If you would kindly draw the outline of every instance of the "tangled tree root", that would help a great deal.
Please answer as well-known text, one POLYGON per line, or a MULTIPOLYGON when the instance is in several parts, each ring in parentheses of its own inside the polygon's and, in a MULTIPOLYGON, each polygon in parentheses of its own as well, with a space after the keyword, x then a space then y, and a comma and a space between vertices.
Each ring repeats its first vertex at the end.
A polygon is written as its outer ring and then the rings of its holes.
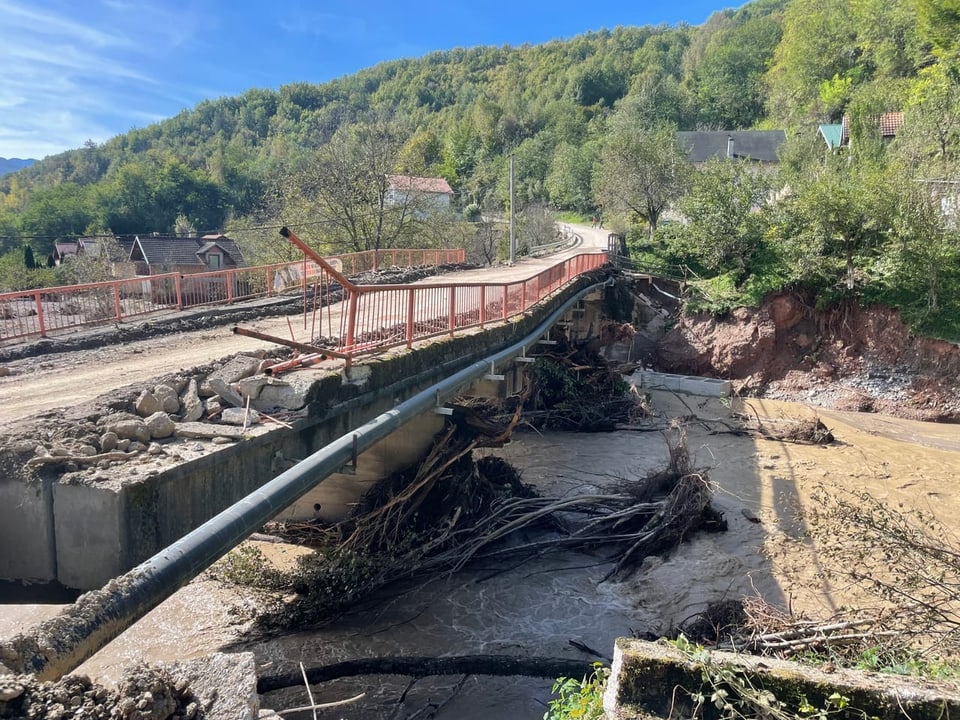
MULTIPOLYGON (((727 524, 709 505, 711 493, 706 477, 693 470, 681 437, 670 442, 670 467, 645 478, 623 480, 611 491, 554 498, 538 496, 507 462, 493 456, 474 461, 471 450, 487 442, 503 440, 503 428, 495 424, 487 429, 497 433, 493 438, 466 431, 465 424, 454 422, 445 429, 420 465, 386 479, 370 490, 350 519, 327 527, 313 523, 276 525, 269 531, 319 547, 320 553, 304 559, 288 581, 298 595, 297 602, 274 610, 264 618, 267 625, 291 626, 325 619, 392 582, 442 572, 455 571, 480 558, 530 558, 559 550, 601 551, 612 566, 606 578, 627 576, 647 557, 669 550, 698 528, 722 530, 727 524)), ((518 411, 507 426, 516 424, 518 411)))

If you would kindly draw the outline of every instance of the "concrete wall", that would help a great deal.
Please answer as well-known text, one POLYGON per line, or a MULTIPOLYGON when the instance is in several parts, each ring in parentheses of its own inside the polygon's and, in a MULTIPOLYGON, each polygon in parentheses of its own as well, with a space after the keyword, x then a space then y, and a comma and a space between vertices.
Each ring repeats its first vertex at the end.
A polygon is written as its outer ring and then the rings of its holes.
POLYGON ((48 582, 56 577, 56 557, 53 520, 52 480, 39 478, 23 471, 22 462, 9 450, 0 454, 0 577, 7 579, 20 579, 30 582, 48 582))

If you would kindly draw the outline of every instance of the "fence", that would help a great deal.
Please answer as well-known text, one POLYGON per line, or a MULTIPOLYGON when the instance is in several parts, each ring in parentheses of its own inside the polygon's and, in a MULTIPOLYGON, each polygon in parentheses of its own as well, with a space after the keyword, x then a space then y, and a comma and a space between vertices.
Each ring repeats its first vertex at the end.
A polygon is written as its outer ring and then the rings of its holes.
MULTIPOLYGON (((0 293, 0 343, 15 342, 67 332, 87 326, 126 321, 141 316, 166 313, 200 305, 232 303, 236 301, 297 292, 306 294, 312 286, 316 292, 331 288, 336 282, 327 271, 315 262, 309 260, 247 268, 239 268, 185 275, 170 273, 88 284, 45 288, 20 292, 0 293)), ((465 253, 463 249, 395 249, 344 254, 327 259, 330 265, 352 277, 388 265, 434 265, 463 262, 465 253)))
POLYGON ((416 341, 473 327, 483 328, 485 324, 505 320, 522 313, 569 281, 586 272, 600 268, 608 263, 607 253, 584 253, 572 257, 522 281, 499 283, 357 286, 347 289, 346 306, 340 315, 339 334, 334 338, 327 338, 330 348, 340 355, 351 357, 393 346, 405 345, 409 347, 416 341))

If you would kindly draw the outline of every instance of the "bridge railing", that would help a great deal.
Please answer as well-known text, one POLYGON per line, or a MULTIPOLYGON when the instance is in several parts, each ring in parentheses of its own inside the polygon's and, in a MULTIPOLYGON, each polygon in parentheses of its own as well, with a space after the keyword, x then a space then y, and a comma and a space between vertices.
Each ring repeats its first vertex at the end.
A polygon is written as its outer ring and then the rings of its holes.
POLYGON ((506 320, 526 312, 529 308, 578 276, 608 264, 607 253, 595 252, 575 255, 526 279, 507 283, 457 283, 406 285, 355 286, 349 290, 346 309, 341 316, 340 338, 326 338, 328 345, 339 353, 351 357, 401 345, 411 346, 414 342, 434 336, 451 335, 468 328, 482 328, 489 323, 506 320))
MULTIPOLYGON (((220 270, 193 274, 167 273, 94 283, 44 288, 16 292, 0 293, 0 343, 10 344, 77 330, 84 327, 121 322, 146 315, 160 315, 199 305, 229 304, 238 301, 291 293, 306 293, 310 287, 330 287, 334 281, 328 272, 312 261, 296 261, 288 263, 220 270)), ((462 249, 390 249, 335 255, 326 260, 347 275, 356 275, 390 265, 434 265, 463 262, 465 253, 462 249)))

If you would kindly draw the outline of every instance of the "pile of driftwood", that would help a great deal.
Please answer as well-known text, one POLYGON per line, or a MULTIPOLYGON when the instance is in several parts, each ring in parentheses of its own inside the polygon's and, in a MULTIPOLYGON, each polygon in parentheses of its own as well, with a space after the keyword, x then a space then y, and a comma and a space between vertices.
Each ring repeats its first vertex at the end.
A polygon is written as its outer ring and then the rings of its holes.
MULTIPOLYGON (((387 584, 427 574, 454 571, 477 559, 532 557, 559 550, 598 551, 611 566, 606 578, 628 575, 645 557, 670 550, 697 528, 725 530, 723 518, 710 507, 711 494, 707 477, 693 468, 680 434, 668 440, 671 458, 667 467, 644 478, 623 479, 603 491, 557 498, 541 496, 523 482, 514 468, 496 456, 474 458, 474 449, 502 445, 520 423, 527 420, 531 400, 546 412, 557 409, 544 398, 560 399, 560 414, 545 417, 572 419, 570 397, 544 384, 534 362, 530 382, 522 393, 503 404, 476 400, 453 405, 453 417, 419 465, 386 478, 369 491, 350 518, 335 524, 308 523, 273 525, 267 531, 320 550, 304 562, 291 580, 300 599, 267 619, 285 625, 317 621, 331 616, 387 584)), ((581 369, 581 378, 564 382, 590 389, 603 388, 611 399, 617 389, 624 396, 623 413, 637 401, 602 368, 596 373, 581 369)), ((578 425, 590 421, 591 403, 582 400, 578 425)), ((577 363, 576 353, 565 354, 562 363, 577 363)))
POLYGON ((840 660, 859 659, 866 649, 891 651, 904 649, 901 643, 904 634, 891 628, 889 622, 892 611, 879 609, 857 610, 839 613, 831 618, 818 620, 795 615, 789 611, 772 605, 759 597, 746 597, 738 600, 724 600, 710 605, 707 609, 684 622, 676 631, 691 639, 720 649, 786 658, 814 653, 840 660))
POLYGON ((632 392, 617 368, 611 366, 589 345, 570 345, 562 335, 558 337, 548 351, 540 353, 528 369, 529 391, 524 401, 524 420, 534 428, 584 432, 611 431, 623 424, 637 422, 649 415, 645 399, 632 392))

